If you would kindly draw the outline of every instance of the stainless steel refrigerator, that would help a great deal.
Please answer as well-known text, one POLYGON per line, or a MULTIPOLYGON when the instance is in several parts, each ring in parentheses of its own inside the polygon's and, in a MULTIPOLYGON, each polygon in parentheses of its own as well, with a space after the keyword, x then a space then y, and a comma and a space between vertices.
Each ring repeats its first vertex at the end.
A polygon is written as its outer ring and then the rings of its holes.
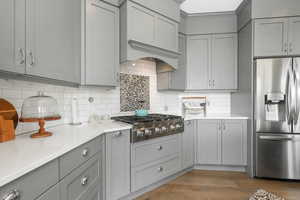
POLYGON ((255 70, 255 100, 254 109, 255 115, 254 124, 256 132, 256 176, 260 177, 284 179, 295 179, 300 180, 300 121, 299 117, 300 107, 300 58, 275 58, 273 59, 257 59, 255 70))

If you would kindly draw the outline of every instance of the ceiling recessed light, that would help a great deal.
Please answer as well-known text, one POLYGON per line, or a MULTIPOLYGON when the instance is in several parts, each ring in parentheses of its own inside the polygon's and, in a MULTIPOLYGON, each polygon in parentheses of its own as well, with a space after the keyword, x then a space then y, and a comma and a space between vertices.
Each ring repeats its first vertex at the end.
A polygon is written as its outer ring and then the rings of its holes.
POLYGON ((236 10, 243 0, 187 0, 181 4, 181 9, 186 12, 190 14, 200 13, 219 12, 233 11, 236 10))

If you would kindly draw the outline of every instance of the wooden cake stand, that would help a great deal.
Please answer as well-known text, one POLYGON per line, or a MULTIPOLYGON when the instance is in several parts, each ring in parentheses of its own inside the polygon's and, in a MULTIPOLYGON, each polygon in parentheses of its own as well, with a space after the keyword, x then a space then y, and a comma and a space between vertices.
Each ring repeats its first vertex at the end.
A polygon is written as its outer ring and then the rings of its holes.
POLYGON ((31 138, 39 138, 48 137, 54 135, 50 132, 47 132, 44 127, 45 125, 45 121, 52 121, 61 119, 61 117, 60 116, 56 116, 54 117, 38 118, 20 118, 20 122, 38 122, 40 127, 39 132, 35 133, 31 135, 31 138))

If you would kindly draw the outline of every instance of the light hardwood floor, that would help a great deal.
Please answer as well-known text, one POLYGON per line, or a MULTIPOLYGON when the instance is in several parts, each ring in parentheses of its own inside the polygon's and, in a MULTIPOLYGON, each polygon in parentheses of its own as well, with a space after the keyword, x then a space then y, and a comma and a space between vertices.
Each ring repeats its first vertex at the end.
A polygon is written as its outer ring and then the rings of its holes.
POLYGON ((263 189, 285 198, 287 200, 300 200, 300 182, 282 181, 259 179, 254 179, 248 178, 246 174, 242 173, 234 172, 203 171, 202 171, 194 170, 174 180, 167 184, 160 187, 155 190, 145 194, 135 200, 248 200, 251 195, 258 189, 263 189))

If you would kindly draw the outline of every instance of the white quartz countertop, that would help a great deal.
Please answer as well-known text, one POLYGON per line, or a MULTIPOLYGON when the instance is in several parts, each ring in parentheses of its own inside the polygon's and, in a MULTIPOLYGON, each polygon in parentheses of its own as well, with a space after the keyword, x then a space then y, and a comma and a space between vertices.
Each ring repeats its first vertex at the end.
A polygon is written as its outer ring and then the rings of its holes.
POLYGON ((249 119, 249 117, 240 115, 232 114, 208 114, 204 116, 198 115, 193 115, 185 116, 185 120, 195 120, 200 119, 198 120, 204 119, 202 120, 215 119, 225 119, 223 120, 230 119, 234 119, 245 120, 249 119))
POLYGON ((26 174, 57 158, 83 144, 105 133, 124 130, 131 129, 131 125, 119 122, 109 120, 96 124, 83 124, 79 126, 63 125, 46 129, 54 134, 52 136, 47 138, 37 139, 32 139, 27 135, 17 136, 15 140, 4 143, 0 143, 0 156, 1 160, 0 169, 0 187, 1 187, 26 174))

